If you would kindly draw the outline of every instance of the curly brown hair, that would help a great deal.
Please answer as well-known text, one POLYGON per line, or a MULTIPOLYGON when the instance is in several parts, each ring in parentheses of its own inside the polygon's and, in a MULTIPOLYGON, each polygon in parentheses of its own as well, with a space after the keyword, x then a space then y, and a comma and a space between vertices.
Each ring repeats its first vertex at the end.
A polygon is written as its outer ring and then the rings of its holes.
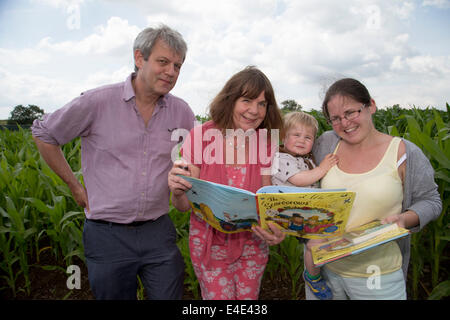
POLYGON ((209 107, 209 113, 212 120, 220 130, 233 129, 233 113, 236 101, 241 97, 245 97, 251 99, 256 99, 263 90, 267 104, 267 110, 266 115, 263 121, 257 129, 264 128, 269 129, 282 129, 282 118, 281 113, 276 101, 274 91, 270 82, 266 75, 254 66, 249 66, 232 76, 211 103, 209 107))

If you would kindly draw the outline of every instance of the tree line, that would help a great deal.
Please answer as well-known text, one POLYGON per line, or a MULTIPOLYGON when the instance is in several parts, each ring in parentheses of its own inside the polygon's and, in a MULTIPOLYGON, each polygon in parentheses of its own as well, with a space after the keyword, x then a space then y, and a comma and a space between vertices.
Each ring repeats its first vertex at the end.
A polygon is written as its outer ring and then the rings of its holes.
POLYGON ((35 105, 29 105, 27 106, 19 105, 15 106, 13 110, 11 111, 10 116, 7 121, 7 125, 31 125, 35 119, 40 119, 44 114, 44 110, 39 107, 35 105))
MULTIPOLYGON (((12 125, 31 125, 35 119, 41 119, 44 114, 44 110, 36 105, 31 105, 25 106, 20 104, 14 107, 10 114, 10 116, 7 121, 7 124, 12 125)), ((294 100, 286 100, 281 103, 282 107, 281 110, 284 114, 288 112, 295 111, 301 111, 302 106, 294 100)), ((207 116, 197 116, 197 120, 204 122, 210 118, 207 116)))

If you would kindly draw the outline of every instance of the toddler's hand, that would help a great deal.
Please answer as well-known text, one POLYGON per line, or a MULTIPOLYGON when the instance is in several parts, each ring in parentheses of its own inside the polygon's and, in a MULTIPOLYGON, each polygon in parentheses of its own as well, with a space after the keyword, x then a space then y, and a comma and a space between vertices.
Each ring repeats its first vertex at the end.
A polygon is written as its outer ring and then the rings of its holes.
POLYGON ((332 154, 327 154, 320 164, 319 167, 326 171, 327 172, 335 165, 338 163, 338 158, 336 155, 332 154))

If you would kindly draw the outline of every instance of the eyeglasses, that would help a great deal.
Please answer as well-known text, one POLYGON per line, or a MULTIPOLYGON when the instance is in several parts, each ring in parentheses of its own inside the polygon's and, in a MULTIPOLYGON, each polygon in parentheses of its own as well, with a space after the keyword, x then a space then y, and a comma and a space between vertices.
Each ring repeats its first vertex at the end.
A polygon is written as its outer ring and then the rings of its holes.
MULTIPOLYGON (((344 112, 344 114, 343 118, 350 121, 355 119, 358 118, 361 112, 366 106, 366 104, 363 104, 361 108, 358 110, 353 110, 344 112)), ((341 123, 342 119, 340 116, 335 116, 329 119, 328 118, 328 122, 333 125, 337 125, 341 123)))

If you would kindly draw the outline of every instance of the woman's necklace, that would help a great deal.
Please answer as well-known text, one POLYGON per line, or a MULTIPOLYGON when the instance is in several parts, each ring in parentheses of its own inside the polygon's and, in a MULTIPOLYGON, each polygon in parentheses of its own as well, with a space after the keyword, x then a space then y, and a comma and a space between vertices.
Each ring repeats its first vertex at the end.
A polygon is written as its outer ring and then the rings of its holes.
POLYGON ((246 145, 246 141, 248 137, 254 134, 255 134, 255 130, 248 130, 248 131, 242 134, 237 134, 233 133, 225 135, 225 138, 226 144, 232 147, 236 150, 241 149, 245 149, 246 145))
POLYGON ((244 139, 244 143, 236 144, 240 141, 237 141, 235 144, 234 141, 236 139, 232 138, 234 139, 227 139, 227 144, 235 149, 235 150, 240 149, 244 149, 246 145, 244 139))

